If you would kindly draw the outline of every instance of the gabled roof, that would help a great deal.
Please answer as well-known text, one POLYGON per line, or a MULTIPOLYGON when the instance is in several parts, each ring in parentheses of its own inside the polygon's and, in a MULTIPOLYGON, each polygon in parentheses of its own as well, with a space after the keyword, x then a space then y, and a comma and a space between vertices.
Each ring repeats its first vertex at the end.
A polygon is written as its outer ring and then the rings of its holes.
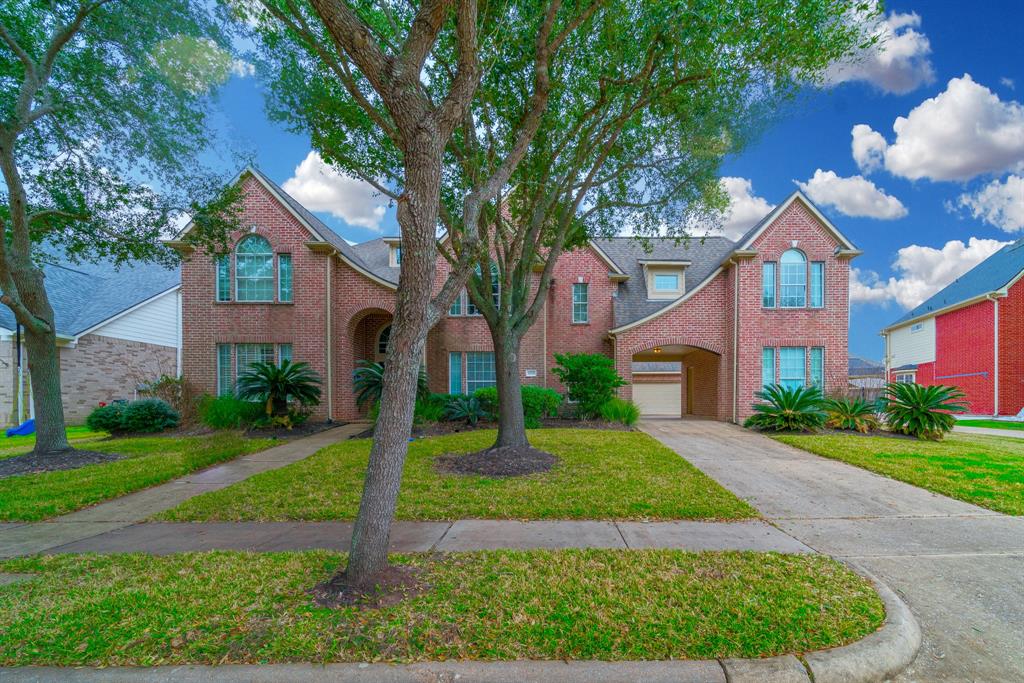
MULTIPOLYGON (((52 254, 47 256, 43 264, 46 290, 54 311, 58 336, 69 338, 77 337, 140 304, 161 294, 171 291, 180 285, 180 270, 176 268, 169 269, 157 264, 143 263, 122 264, 119 268, 109 261, 73 264, 52 254)), ((16 323, 13 312, 7 306, 0 306, 0 327, 14 331, 16 323)))
POLYGON ((921 318, 927 318, 939 312, 990 295, 1004 295, 1009 286, 1024 274, 1024 237, 1006 246, 951 283, 918 306, 912 309, 882 330, 887 331, 904 325, 921 318))
POLYGON ((797 189, 783 202, 777 206, 753 226, 737 241, 736 246, 737 251, 742 251, 750 248, 753 243, 775 219, 780 215, 795 201, 800 201, 838 242, 842 247, 841 251, 849 255, 857 255, 861 253, 853 243, 841 233, 838 228, 827 219, 807 196, 797 189))

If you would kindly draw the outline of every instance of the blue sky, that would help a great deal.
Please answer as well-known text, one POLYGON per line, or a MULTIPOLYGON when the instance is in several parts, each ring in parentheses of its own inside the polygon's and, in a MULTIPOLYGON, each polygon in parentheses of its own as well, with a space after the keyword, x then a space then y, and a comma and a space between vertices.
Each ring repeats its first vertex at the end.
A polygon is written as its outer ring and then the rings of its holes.
MULTIPOLYGON (((1000 243, 1024 237, 1024 88, 1024 27, 1020 2, 986 0, 967 9, 961 1, 888 2, 885 20, 877 29, 885 34, 886 52, 833 72, 831 88, 806 92, 785 108, 750 147, 725 161, 721 172, 734 203, 725 229, 733 235, 795 190, 797 181, 832 221, 866 253, 852 262, 856 269, 850 329, 850 353, 878 359, 883 355, 878 330, 997 249, 1000 243), (893 128, 899 117, 905 117, 898 134, 893 128), (859 145, 856 159, 852 147, 855 136, 859 145)), ((397 232, 393 211, 366 188, 345 178, 324 178, 306 137, 290 133, 265 118, 259 82, 253 77, 234 77, 224 86, 219 98, 221 128, 234 144, 250 152, 256 164, 349 240, 360 241, 397 232)))

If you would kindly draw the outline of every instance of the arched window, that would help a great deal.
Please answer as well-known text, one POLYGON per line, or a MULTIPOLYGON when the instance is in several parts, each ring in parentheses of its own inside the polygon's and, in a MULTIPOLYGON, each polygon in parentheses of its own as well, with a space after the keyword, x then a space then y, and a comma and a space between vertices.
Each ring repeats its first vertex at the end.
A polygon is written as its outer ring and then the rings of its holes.
POLYGON ((274 301, 274 257, 269 241, 258 235, 250 235, 241 240, 236 247, 235 253, 236 301, 274 301))
POLYGON ((796 249, 790 249, 783 253, 780 259, 780 305, 784 308, 800 308, 806 306, 807 275, 807 263, 806 258, 802 252, 796 249))
POLYGON ((385 356, 387 352, 392 326, 389 324, 382 329, 379 333, 377 341, 377 347, 376 351, 378 356, 385 356))

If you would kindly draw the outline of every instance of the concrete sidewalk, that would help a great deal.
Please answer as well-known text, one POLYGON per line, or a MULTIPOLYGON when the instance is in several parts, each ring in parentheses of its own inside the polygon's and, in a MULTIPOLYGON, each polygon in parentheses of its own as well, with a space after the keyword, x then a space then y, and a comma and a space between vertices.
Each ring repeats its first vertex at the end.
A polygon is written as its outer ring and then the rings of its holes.
POLYGON ((775 526, 815 550, 859 564, 897 591, 915 613, 924 633, 924 645, 914 664, 898 679, 908 681, 960 680, 1024 680, 1024 517, 1010 517, 918 488, 841 462, 819 457, 730 424, 693 420, 645 420, 640 427, 669 446, 707 474, 758 509, 775 526))
POLYGON ((308 457, 327 445, 350 438, 366 429, 366 424, 354 423, 324 431, 186 475, 180 478, 47 521, 35 523, 13 523, 0 526, 0 558, 39 553, 61 546, 133 525, 159 512, 169 509, 194 496, 226 487, 259 473, 280 468, 308 457))
POLYGON ((1024 439, 1024 430, 980 427, 965 426, 955 425, 953 429, 954 433, 963 434, 973 434, 1011 438, 1024 439))
MULTIPOLYGON (((724 522, 679 521, 659 522, 565 521, 462 520, 453 522, 396 522, 392 529, 391 552, 461 551, 511 548, 614 548, 618 549, 669 548, 692 550, 750 550, 801 553, 813 552, 810 548, 770 525, 760 521, 724 522)), ((315 549, 348 550, 352 531, 351 522, 270 522, 162 523, 137 524, 48 549, 47 553, 106 553, 139 552, 159 554, 220 549, 255 551, 282 551, 315 549)))

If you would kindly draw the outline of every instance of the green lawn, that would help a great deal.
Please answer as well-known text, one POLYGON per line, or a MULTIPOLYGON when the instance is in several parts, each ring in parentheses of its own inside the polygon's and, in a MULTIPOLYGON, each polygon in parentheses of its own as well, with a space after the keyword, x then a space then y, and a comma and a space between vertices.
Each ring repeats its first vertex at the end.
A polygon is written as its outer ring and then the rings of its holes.
POLYGON ((142 437, 93 441, 88 444, 89 449, 121 454, 127 457, 122 460, 86 466, 77 469, 15 476, 0 479, 0 521, 35 521, 66 513, 172 479, 213 464, 267 448, 276 442, 266 439, 250 439, 231 433, 200 437, 142 437))
POLYGON ((945 495, 993 510, 1013 515, 1024 515, 1024 441, 1017 439, 953 433, 940 442, 906 440, 879 436, 869 437, 853 435, 787 435, 773 437, 780 441, 826 457, 837 459, 945 495))
MULTIPOLYGON (((11 457, 29 452, 34 447, 36 438, 35 434, 24 436, 5 437, 0 431, 0 459, 11 457)), ((93 431, 84 426, 72 426, 67 428, 67 435, 73 446, 84 447, 86 443, 90 443, 107 437, 108 433, 93 431)))
MULTIPOLYGON (((543 429, 530 432, 531 444, 562 459, 552 472, 506 479, 441 474, 434 470, 434 458, 439 455, 475 451, 493 444, 495 431, 478 431, 419 440, 410 445, 396 517, 405 520, 504 519, 737 519, 757 516, 754 510, 655 439, 640 432, 570 429, 543 429)), ((254 477, 224 489, 197 496, 158 516, 165 520, 353 520, 357 512, 370 445, 368 438, 335 444, 298 463, 254 477)))
POLYGON ((956 425, 961 426, 990 428, 1012 430, 1024 430, 1024 422, 1013 422, 1001 420, 971 419, 965 419, 963 420, 957 420, 956 425))
POLYGON ((80 666, 289 662, 549 659, 622 660, 769 656, 832 647, 864 637, 883 623, 884 608, 868 582, 827 556, 745 552, 567 550, 559 551, 502 551, 395 557, 395 561, 422 566, 428 591, 378 609, 316 607, 306 589, 330 576, 344 556, 323 551, 257 554, 222 552, 173 555, 41 556, 0 562, 0 571, 40 573, 31 581, 0 588, 0 665, 43 665, 80 666))

